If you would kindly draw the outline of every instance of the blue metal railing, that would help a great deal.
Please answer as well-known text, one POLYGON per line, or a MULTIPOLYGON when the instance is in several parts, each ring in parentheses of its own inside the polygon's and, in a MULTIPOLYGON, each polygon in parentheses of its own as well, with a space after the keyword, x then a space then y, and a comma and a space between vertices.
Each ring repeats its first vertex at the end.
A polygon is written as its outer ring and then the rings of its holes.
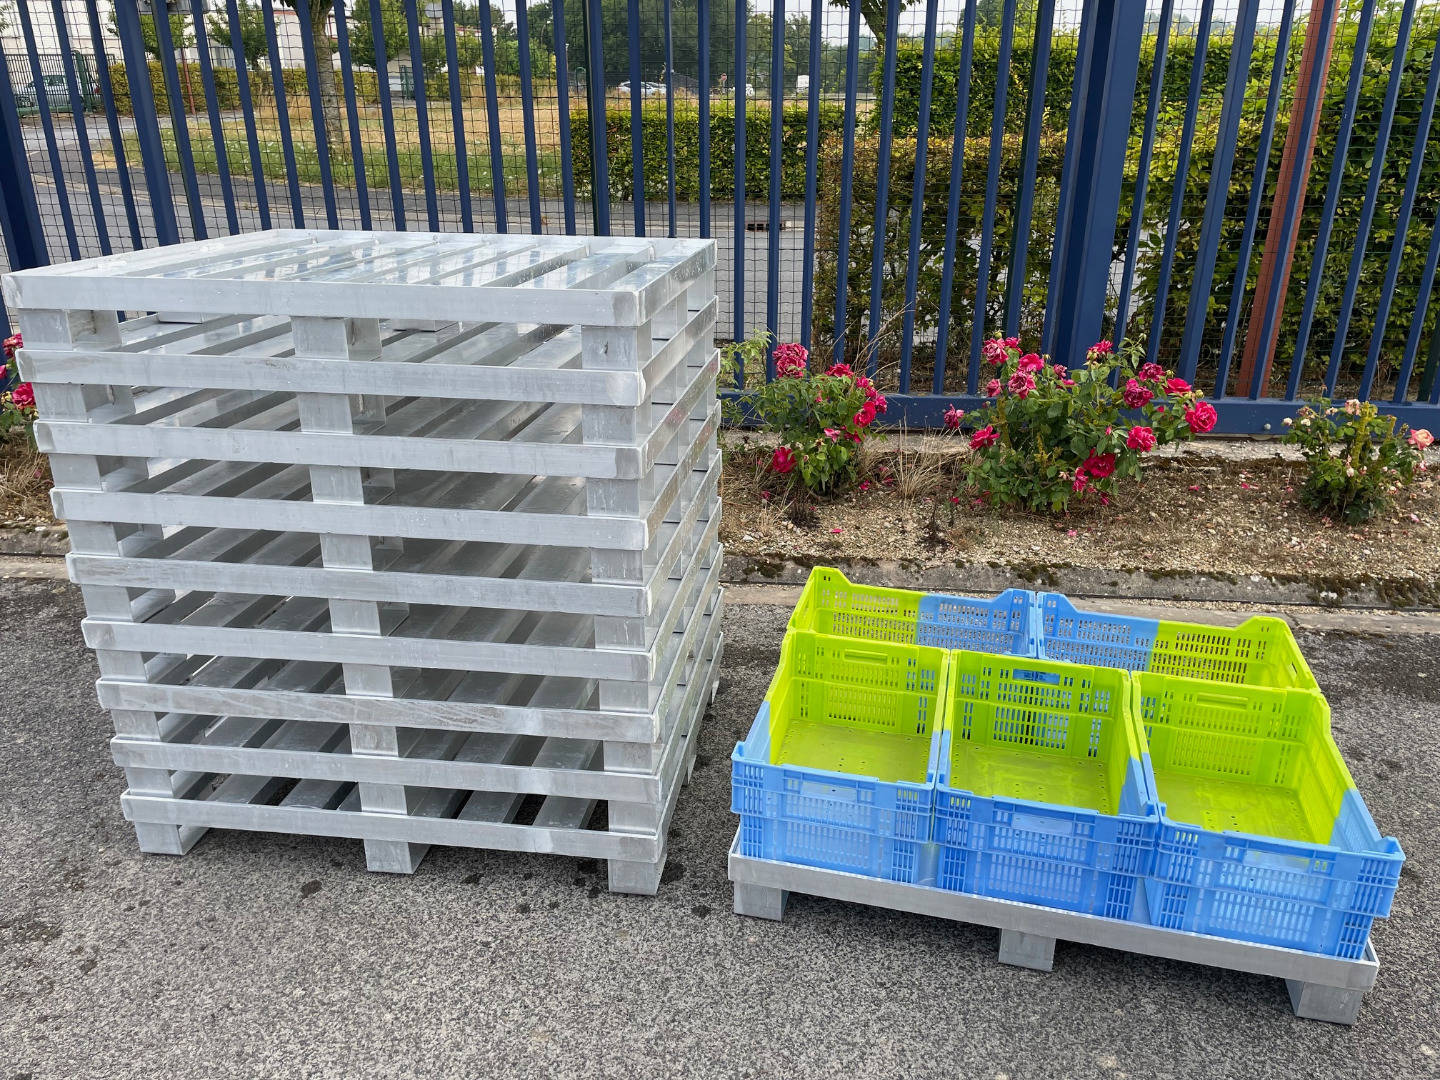
POLYGON ((1148 13, 1144 0, 1002 0, 998 18, 980 19, 977 0, 938 0, 868 7, 796 0, 757 11, 718 0, 522 5, 403 4, 403 40, 386 41, 382 0, 334 0, 323 41, 309 34, 312 0, 181 0, 156 21, 150 4, 118 0, 111 38, 94 5, 75 0, 15 0, 16 33, 0 51, 0 221, 10 267, 289 223, 347 228, 493 229, 713 236, 720 242, 721 327, 735 338, 762 327, 777 339, 797 338, 830 361, 862 358, 892 401, 886 421, 934 425, 948 406, 978 404, 983 339, 996 331, 1034 335, 1059 360, 1075 364, 1093 336, 1129 341, 1213 393, 1225 431, 1273 431, 1300 398, 1326 393, 1382 399, 1409 423, 1440 424, 1440 311, 1433 295, 1440 266, 1440 169, 1433 151, 1440 90, 1440 11, 1414 0, 1237 1, 1233 11, 1204 0, 1183 19, 1173 0, 1148 13), (1333 65, 1300 63, 1305 47, 1334 53, 1333 65), (506 187, 521 182, 526 192, 512 223, 506 187), (255 51, 243 40, 252 20, 264 31, 255 51), (1287 117, 1287 100, 1325 101, 1287 117), (611 216, 611 198, 629 199, 631 212, 611 216))

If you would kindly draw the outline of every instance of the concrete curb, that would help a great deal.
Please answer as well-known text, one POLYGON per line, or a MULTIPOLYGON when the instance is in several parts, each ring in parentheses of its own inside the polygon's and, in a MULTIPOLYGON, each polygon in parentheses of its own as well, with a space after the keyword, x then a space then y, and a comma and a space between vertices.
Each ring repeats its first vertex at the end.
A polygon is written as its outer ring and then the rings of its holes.
MULTIPOLYGON (((968 593, 997 593, 1011 587, 1058 591, 1075 597, 1180 602, 1235 603, 1272 607, 1287 606, 1372 609, 1440 610, 1440 583, 1409 579, 1326 579, 1257 574, 1237 577, 1181 572, 1036 565, 1021 567, 963 563, 920 566, 892 561, 835 560, 822 563, 839 569, 852 579, 876 586, 968 593)), ((725 584, 803 585, 811 566, 787 558, 742 554, 726 554, 723 573, 725 584)))
POLYGON ((37 556, 62 557, 70 552, 68 531, 55 532, 55 528, 63 530, 63 526, 49 526, 44 532, 26 528, 0 528, 0 556, 37 556))

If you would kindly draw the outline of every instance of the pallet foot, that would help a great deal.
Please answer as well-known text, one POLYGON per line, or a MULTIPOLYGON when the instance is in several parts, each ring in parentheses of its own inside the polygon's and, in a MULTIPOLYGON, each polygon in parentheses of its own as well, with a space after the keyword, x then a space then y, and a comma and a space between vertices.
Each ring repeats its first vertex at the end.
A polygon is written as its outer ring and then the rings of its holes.
POLYGON ((186 854, 207 830, 203 827, 185 826, 148 822, 135 822, 134 825, 140 850, 145 853, 179 856, 186 854))
POLYGON ((1363 991, 1287 979, 1286 984, 1294 1012, 1298 1017, 1348 1025, 1354 1024, 1358 1018, 1363 996, 1363 991))
POLYGON ((789 895, 788 891, 759 885, 736 882, 734 886, 734 909, 737 914, 777 921, 782 919, 789 895))
POLYGON ((1014 930, 1002 929, 1000 933, 999 960, 1003 963, 1043 971, 1052 971, 1056 938, 1036 935, 1014 930))
POLYGON ((405 874, 413 874, 416 870, 428 851, 428 845, 411 843, 403 841, 377 840, 364 840, 367 870, 374 872, 405 874))
POLYGON ((657 894, 664 865, 664 860, 654 863, 614 860, 607 860, 608 884, 610 892, 652 896, 657 894))

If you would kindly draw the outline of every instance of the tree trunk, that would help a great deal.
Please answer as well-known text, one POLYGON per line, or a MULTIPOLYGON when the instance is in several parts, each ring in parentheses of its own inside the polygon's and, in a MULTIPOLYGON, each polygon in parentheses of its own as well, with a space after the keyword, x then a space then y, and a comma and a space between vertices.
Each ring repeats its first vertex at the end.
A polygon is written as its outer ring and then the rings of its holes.
MULTIPOLYGON (((335 75, 331 40, 326 28, 333 10, 333 0, 312 0, 307 4, 310 24, 308 30, 311 39, 327 140, 330 154, 334 158, 349 160, 349 148, 345 138, 341 113, 340 98, 335 75)), ((295 0, 286 0, 289 7, 296 9, 295 0)))

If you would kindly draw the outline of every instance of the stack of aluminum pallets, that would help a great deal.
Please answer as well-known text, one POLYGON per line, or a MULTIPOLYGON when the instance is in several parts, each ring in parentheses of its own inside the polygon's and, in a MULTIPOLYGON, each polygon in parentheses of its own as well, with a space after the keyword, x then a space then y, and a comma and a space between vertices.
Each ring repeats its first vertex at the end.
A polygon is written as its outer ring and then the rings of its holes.
POLYGON ((714 693, 721 651, 714 242, 697 240, 275 231, 80 262, 8 275, 4 295, 24 334, 21 369, 35 384, 41 417, 36 435, 55 468, 55 512, 70 524, 70 572, 86 599, 85 641, 98 652, 100 701, 114 713, 114 758, 128 776, 123 806, 144 851, 183 854, 208 827, 361 838, 371 870, 413 872, 430 844, 557 853, 608 860, 611 890, 654 893, 665 861, 667 824, 693 760, 698 723, 714 693), (603 825, 590 824, 598 801, 607 804, 603 825), (159 313, 121 322, 116 310, 159 313))

